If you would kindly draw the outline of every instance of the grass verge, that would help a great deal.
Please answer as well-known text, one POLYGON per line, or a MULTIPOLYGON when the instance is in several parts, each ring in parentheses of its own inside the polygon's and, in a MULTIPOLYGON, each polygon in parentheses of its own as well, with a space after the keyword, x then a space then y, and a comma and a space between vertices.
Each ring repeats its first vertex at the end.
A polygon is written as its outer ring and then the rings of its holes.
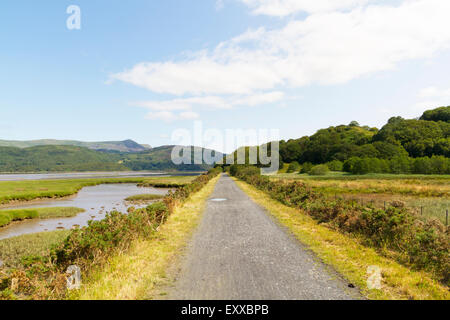
POLYGON ((76 215, 85 211, 84 209, 73 207, 50 207, 48 208, 22 209, 12 210, 4 210, 0 211, 0 227, 3 227, 14 221, 18 221, 28 219, 34 219, 38 218, 42 219, 57 218, 72 217, 76 215))
POLYGON ((0 240, 0 259, 3 263, 3 266, 7 268, 16 268, 21 266, 24 257, 40 255, 47 255, 50 249, 53 245, 61 243, 66 238, 70 232, 69 230, 64 230, 60 231, 55 231, 24 235, 3 240, 0 240))
POLYGON ((257 203, 263 207, 283 225, 287 227, 300 241, 304 243, 320 258, 326 263, 332 266, 348 280, 358 286, 367 298, 380 300, 403 299, 428 300, 438 299, 446 300, 450 299, 449 290, 436 281, 432 279, 424 272, 413 271, 392 260, 380 256, 374 249, 363 246, 357 239, 332 230, 315 222, 312 218, 304 214, 300 210, 288 207, 273 199, 268 195, 244 182, 234 179, 239 187, 245 192, 257 203), (367 267, 376 265, 382 269, 383 283, 382 290, 369 290, 367 286, 367 267))
POLYGON ((164 195, 150 194, 144 194, 140 195, 137 195, 126 198, 125 201, 130 202, 136 203, 152 201, 164 198, 164 195))
POLYGON ((215 177, 203 189, 193 195, 181 206, 175 209, 153 238, 146 240, 139 239, 134 241, 129 251, 113 255, 101 269, 93 270, 80 291, 71 295, 70 299, 93 300, 134 300, 151 299, 158 288, 167 284, 167 270, 185 246, 193 231, 199 222, 207 199, 214 189, 219 177, 215 177))

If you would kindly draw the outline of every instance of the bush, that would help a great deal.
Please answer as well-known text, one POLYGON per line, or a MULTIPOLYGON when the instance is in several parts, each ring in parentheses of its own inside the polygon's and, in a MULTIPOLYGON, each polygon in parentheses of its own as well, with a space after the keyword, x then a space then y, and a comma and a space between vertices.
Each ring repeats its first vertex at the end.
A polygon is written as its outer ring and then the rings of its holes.
POLYGON ((313 166, 313 164, 309 162, 306 162, 302 164, 301 168, 300 173, 309 173, 313 166))
POLYGON ((343 162, 342 162, 338 160, 334 160, 332 161, 327 163, 328 168, 332 171, 343 171, 343 162))
POLYGON ((308 214, 320 222, 347 233, 355 234, 369 245, 379 249, 380 254, 387 254, 392 257, 392 252, 397 253, 393 256, 400 262, 416 269, 431 272, 441 281, 448 285, 450 280, 450 258, 448 254, 450 247, 448 239, 449 229, 437 220, 422 221, 413 213, 408 211, 402 203, 395 203, 384 210, 376 208, 371 205, 361 205, 350 200, 340 199, 330 199, 319 192, 314 191, 302 182, 296 181, 289 182, 283 181, 274 181, 265 176, 255 175, 246 175, 242 171, 237 173, 237 177, 267 193, 274 199, 288 206, 302 209, 308 214))
POLYGON ((321 175, 326 175, 329 171, 329 169, 327 165, 316 165, 318 166, 314 166, 309 172, 310 175, 320 176, 321 175))
POLYGON ((295 161, 291 163, 290 163, 287 170, 287 173, 292 173, 296 172, 296 173, 300 171, 301 167, 299 163, 295 161))

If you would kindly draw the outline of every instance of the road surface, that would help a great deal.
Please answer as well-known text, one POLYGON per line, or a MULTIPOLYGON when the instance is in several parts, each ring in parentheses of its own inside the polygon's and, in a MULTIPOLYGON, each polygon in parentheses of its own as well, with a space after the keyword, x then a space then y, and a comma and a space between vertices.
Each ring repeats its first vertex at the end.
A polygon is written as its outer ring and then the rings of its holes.
POLYGON ((349 288, 349 283, 344 280, 335 272, 321 262, 285 229, 277 224, 265 210, 252 201, 236 184, 229 176, 222 175, 211 197, 208 201, 202 221, 188 248, 185 256, 182 260, 179 273, 173 287, 169 291, 168 299, 195 300, 337 300, 362 299, 357 288, 349 288), (213 201, 221 198, 227 201, 213 201))

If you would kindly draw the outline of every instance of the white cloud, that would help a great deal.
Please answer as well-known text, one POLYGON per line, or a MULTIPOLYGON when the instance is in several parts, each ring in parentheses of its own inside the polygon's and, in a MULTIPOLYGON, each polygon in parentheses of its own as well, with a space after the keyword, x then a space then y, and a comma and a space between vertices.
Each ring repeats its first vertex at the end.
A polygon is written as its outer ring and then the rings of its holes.
POLYGON ((191 111, 186 111, 188 112, 183 112, 180 114, 180 118, 186 120, 194 120, 199 118, 199 114, 195 112, 191 111))
POLYGON ((405 0, 401 6, 370 6, 347 12, 329 12, 312 14, 303 20, 293 20, 284 27, 276 30, 267 30, 263 28, 249 31, 235 38, 220 44, 212 50, 198 52, 187 58, 177 61, 141 63, 128 70, 112 75, 112 79, 118 79, 155 92, 177 95, 249 95, 257 92, 287 88, 296 88, 312 84, 341 84, 360 77, 395 68, 398 63, 412 59, 431 58, 436 52, 450 48, 450 20, 447 15, 450 10, 450 0, 405 0))
POLYGON ((151 110, 151 112, 147 114, 146 118, 152 120, 162 120, 167 122, 171 122, 177 120, 189 120, 198 119, 201 115, 191 110, 196 109, 210 110, 225 109, 229 109, 238 106, 253 106, 281 101, 284 97, 284 92, 274 91, 274 92, 262 93, 244 96, 223 97, 215 96, 194 97, 182 99, 177 99, 162 101, 144 101, 131 103, 131 105, 145 108, 151 110))
POLYGON ((276 92, 271 92, 265 93, 255 94, 243 97, 244 98, 239 98, 232 102, 233 105, 252 106, 276 102, 281 100, 283 99, 285 95, 284 93, 279 91, 274 91, 276 92))
POLYGON ((349 9, 366 4, 371 0, 239 0, 252 9, 252 13, 258 15, 265 15, 282 17, 299 12, 305 12, 312 13, 341 10, 349 9))

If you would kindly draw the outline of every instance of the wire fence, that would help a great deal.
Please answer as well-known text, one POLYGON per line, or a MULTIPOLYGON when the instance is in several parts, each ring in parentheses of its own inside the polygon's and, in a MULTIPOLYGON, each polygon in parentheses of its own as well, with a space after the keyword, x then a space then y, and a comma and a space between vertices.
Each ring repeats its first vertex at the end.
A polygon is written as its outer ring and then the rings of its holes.
POLYGON ((392 199, 388 200, 384 199, 374 199, 369 196, 365 198, 360 196, 340 194, 335 194, 334 199, 342 198, 355 204, 365 205, 369 205, 386 210, 388 207, 397 206, 404 207, 418 216, 425 218, 429 218, 433 217, 438 219, 448 227, 449 221, 449 214, 450 200, 445 199, 440 201, 435 199, 392 199))

